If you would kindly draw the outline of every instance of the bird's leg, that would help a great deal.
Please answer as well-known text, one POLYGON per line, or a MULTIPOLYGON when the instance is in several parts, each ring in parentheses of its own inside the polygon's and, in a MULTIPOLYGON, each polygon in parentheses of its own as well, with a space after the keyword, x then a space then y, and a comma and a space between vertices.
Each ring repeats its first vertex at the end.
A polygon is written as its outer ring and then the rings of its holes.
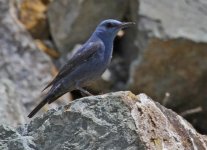
POLYGON ((80 91, 89 96, 93 96, 91 93, 86 90, 82 88, 77 85, 76 84, 76 89, 80 90, 80 91))
POLYGON ((88 96, 93 96, 91 93, 84 89, 79 87, 78 90, 79 90, 88 96))

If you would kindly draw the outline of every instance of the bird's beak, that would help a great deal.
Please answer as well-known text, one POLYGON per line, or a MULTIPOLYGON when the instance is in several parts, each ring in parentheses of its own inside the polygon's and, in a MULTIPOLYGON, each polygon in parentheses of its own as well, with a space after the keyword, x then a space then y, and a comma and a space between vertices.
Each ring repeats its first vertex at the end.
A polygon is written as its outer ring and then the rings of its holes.
POLYGON ((135 22, 122 22, 121 26, 119 27, 121 28, 125 28, 135 25, 135 22))

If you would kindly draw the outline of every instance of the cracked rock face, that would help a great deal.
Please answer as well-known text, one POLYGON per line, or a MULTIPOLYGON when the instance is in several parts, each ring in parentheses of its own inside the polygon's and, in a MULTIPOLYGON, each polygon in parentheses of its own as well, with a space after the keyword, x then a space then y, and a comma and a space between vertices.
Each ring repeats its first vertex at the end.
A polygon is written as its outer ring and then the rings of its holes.
POLYGON ((69 104, 56 110, 51 110, 44 115, 33 120, 28 124, 21 127, 16 130, 3 126, 0 127, 0 146, 6 148, 15 143, 18 145, 16 149, 42 149, 46 150, 73 149, 115 149, 113 150, 122 149, 138 150, 157 149, 166 149, 170 150, 181 149, 194 149, 205 150, 207 147, 207 137, 197 133, 191 125, 180 116, 150 99, 147 95, 143 94, 136 96, 130 92, 117 92, 98 96, 82 98, 74 101, 69 104), (18 137, 18 140, 11 140, 13 136, 18 137))

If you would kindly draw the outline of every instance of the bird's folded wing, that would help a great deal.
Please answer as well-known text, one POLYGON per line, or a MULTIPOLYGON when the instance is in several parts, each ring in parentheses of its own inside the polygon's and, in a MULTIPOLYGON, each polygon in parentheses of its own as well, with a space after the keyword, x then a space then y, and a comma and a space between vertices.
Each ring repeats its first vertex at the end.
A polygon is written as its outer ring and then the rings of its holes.
POLYGON ((85 62, 95 53, 100 49, 101 49, 102 46, 103 48, 103 43, 100 41, 96 41, 98 42, 91 42, 87 44, 87 46, 82 47, 81 50, 74 54, 74 55, 60 70, 60 71, 56 77, 43 89, 43 91, 64 77, 76 68, 76 67, 85 62))

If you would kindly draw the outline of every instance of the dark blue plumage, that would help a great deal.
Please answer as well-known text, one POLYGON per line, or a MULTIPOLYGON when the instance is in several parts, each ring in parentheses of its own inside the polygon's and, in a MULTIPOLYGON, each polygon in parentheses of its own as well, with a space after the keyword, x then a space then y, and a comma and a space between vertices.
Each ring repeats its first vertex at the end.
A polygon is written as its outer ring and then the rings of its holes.
POLYGON ((42 101, 28 116, 30 118, 34 116, 46 103, 51 103, 64 94, 70 91, 77 89, 88 95, 92 95, 87 91, 82 88, 82 87, 86 86, 89 82, 94 80, 101 76, 101 75, 106 69, 110 62, 112 57, 113 45, 113 41, 116 35, 119 30, 134 23, 129 22, 122 22, 115 20, 110 19, 101 22, 96 29, 89 39, 74 55, 63 67, 58 74, 51 83, 48 84, 45 89, 51 86, 51 88, 46 96, 42 101))

